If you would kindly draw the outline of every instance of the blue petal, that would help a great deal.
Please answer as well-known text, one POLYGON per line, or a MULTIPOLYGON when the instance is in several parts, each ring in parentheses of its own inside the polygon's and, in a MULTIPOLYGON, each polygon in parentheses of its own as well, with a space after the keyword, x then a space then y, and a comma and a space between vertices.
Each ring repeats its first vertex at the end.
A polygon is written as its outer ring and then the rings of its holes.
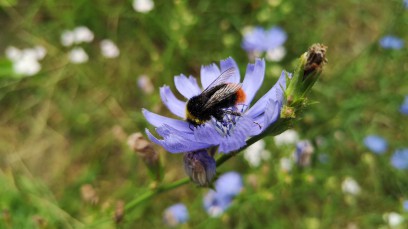
POLYGON ((405 98, 400 108, 400 112, 403 114, 408 115, 408 95, 406 96, 405 97, 405 98))
POLYGON ((201 78, 201 82, 203 89, 205 89, 221 74, 219 69, 217 65, 216 64, 212 64, 210 65, 201 67, 201 72, 200 74, 201 78))
POLYGON ((287 38, 287 34, 286 33, 282 28, 278 27, 274 27, 272 28, 266 32, 267 41, 266 43, 268 47, 267 46, 267 50, 269 50, 283 45, 287 38))
POLYGON ((207 123, 205 125, 199 126, 196 128, 194 128, 194 133, 195 139, 200 141, 201 142, 213 145, 218 145, 222 138, 220 135, 214 128, 211 124, 207 123))
POLYGON ((264 112, 267 104, 269 101, 271 99, 275 101, 282 101, 283 97, 283 91, 286 87, 286 75, 284 71, 282 71, 282 73, 277 83, 261 98, 248 110, 246 114, 250 117, 254 119, 256 118, 264 112))
POLYGON ((243 49, 249 52, 256 51, 260 52, 265 51, 265 47, 264 47, 267 40, 266 38, 266 34, 265 30, 261 27, 256 27, 251 31, 249 32, 244 35, 244 39, 242 45, 243 49))
POLYGON ((268 127, 278 119, 280 115, 282 105, 280 101, 276 101, 271 99, 268 103, 266 108, 264 116, 265 116, 264 127, 265 128, 267 128, 268 127))
POLYGON ((386 36, 384 36, 379 42, 382 47, 386 49, 399 49, 403 48, 404 44, 404 41, 401 39, 397 37, 390 35, 386 36))
POLYGON ((210 147, 210 145, 204 143, 196 142, 193 135, 177 131, 166 125, 163 126, 156 129, 156 130, 163 138, 163 140, 160 140, 153 136, 147 128, 146 133, 149 139, 153 142, 161 146, 171 153, 177 153, 188 152, 206 148, 210 147))
POLYGON ((218 193, 213 190, 210 190, 205 196, 203 200, 203 204, 205 209, 209 215, 213 217, 217 217, 223 214, 226 209, 230 206, 232 202, 232 198, 229 196, 223 195, 218 193))
POLYGON ((195 78, 190 76, 188 79, 185 75, 181 74, 182 75, 176 76, 174 78, 175 85, 177 89, 185 98, 189 99, 192 97, 201 93, 201 90, 197 83, 196 79, 195 78))
POLYGON ((246 94, 246 100, 245 104, 249 106, 255 95, 261 86, 263 82, 265 73, 265 61, 257 58, 255 61, 255 64, 248 64, 247 70, 245 76, 242 87, 246 94))
POLYGON ((215 183, 216 192, 227 196, 233 197, 240 193, 243 187, 243 183, 242 178, 240 174, 236 172, 228 172, 223 174, 219 177, 215 183))
POLYGON ((366 137, 365 137, 363 141, 366 147, 371 151, 377 154, 382 154, 386 152, 388 147, 388 145, 387 141, 383 138, 377 135, 370 135, 366 137))
POLYGON ((170 118, 159 115, 151 112, 145 109, 142 109, 142 112, 148 122, 152 125, 156 127, 161 127, 159 126, 167 125, 171 126, 176 129, 187 133, 191 132, 193 131, 189 128, 190 124, 184 121, 170 118))
POLYGON ((166 107, 174 114, 184 119, 185 117, 186 102, 181 101, 178 99, 177 99, 168 86, 164 86, 160 88, 160 92, 161 98, 166 107))
POLYGON ((229 137, 228 135, 222 138, 219 148, 219 152, 228 153, 239 149, 246 145, 246 141, 249 136, 250 136, 251 130, 252 128, 256 128, 257 125, 253 122, 253 120, 247 117, 243 116, 237 122, 229 137))
POLYGON ((234 83, 238 84, 240 82, 240 78, 239 69, 236 63, 233 58, 230 57, 224 60, 220 61, 221 71, 221 73, 231 68, 234 68, 235 70, 235 74, 229 78, 230 79, 226 82, 234 83))
POLYGON ((397 169, 403 170, 407 170, 408 168, 408 148, 404 149, 399 149, 395 151, 391 158, 391 164, 397 169))
POLYGON ((184 223, 189 219, 189 214, 187 209, 185 205, 180 203, 171 206, 166 209, 164 213, 164 220, 167 225, 168 223, 168 226, 175 226, 179 224, 184 223))

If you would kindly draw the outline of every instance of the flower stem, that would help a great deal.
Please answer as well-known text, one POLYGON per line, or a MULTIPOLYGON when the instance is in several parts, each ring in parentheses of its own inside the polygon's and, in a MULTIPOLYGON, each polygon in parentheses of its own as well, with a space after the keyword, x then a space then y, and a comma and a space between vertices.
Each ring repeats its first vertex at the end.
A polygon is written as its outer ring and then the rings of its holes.
POLYGON ((161 193, 174 189, 186 184, 190 181, 188 178, 184 178, 169 184, 160 186, 154 189, 148 191, 144 193, 140 196, 127 204, 125 208, 126 211, 130 211, 131 210, 140 204, 161 193))

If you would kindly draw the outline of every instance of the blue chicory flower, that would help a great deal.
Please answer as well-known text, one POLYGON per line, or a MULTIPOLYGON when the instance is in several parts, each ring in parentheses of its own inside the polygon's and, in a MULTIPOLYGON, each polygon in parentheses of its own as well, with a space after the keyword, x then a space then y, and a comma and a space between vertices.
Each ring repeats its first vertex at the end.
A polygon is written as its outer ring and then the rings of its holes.
POLYGON ((205 196, 203 200, 203 204, 204 208, 209 215, 213 217, 217 217, 223 214, 226 209, 230 206, 232 202, 232 198, 229 196, 224 195, 220 194, 213 190, 210 190, 205 196))
POLYGON ((388 35, 380 39, 379 44, 380 42, 380 46, 381 46, 385 49, 393 49, 398 50, 404 47, 404 41, 396 36, 388 35))
POLYGON ((369 135, 365 137, 363 141, 366 147, 371 151, 377 154, 382 154, 386 152, 388 147, 388 145, 387 141, 383 138, 377 135, 369 135))
POLYGON ((256 27, 251 31, 244 35, 244 39, 242 45, 243 49, 249 52, 266 52, 274 49, 281 46, 286 42, 287 36, 286 32, 281 28, 276 26, 271 28, 272 29, 266 30, 261 27, 256 27))
POLYGON ((403 3, 404 7, 408 9, 408 0, 403 0, 403 3))
POLYGON ((296 145, 296 151, 294 152, 294 156, 296 163, 300 166, 305 167, 310 165, 311 163, 311 157, 314 152, 314 148, 310 141, 306 140, 304 141, 299 141, 296 145))
POLYGON ((404 200, 403 203, 403 207, 404 211, 408 212, 408 200, 404 200))
MULTIPOLYGON (((254 64, 249 64, 242 84, 242 88, 246 95, 245 104, 240 104, 233 108, 241 111, 241 116, 226 115, 222 123, 213 118, 202 125, 193 128, 186 120, 186 101, 178 100, 167 85, 160 88, 160 93, 162 101, 171 112, 183 120, 180 120, 162 116, 143 109, 143 113, 148 122, 156 128, 156 132, 164 139, 159 139, 152 135, 150 131, 146 129, 147 137, 155 143, 162 146, 169 152, 174 153, 191 152, 216 146, 219 146, 219 152, 227 153, 237 150, 246 145, 246 140, 250 137, 260 134, 269 126, 279 118, 280 112, 283 102, 283 91, 286 87, 286 71, 282 73, 277 83, 260 99, 250 108, 249 107, 256 93, 260 87, 263 81, 265 72, 265 61, 260 59, 256 59, 254 64)), ((187 100, 201 93, 203 89, 208 87, 221 73, 231 68, 235 68, 235 74, 229 78, 229 83, 240 83, 240 77, 239 70, 235 61, 231 58, 220 61, 220 68, 214 64, 201 67, 201 81, 202 89, 198 84, 196 79, 192 76, 188 77, 181 75, 174 78, 175 85, 177 89, 187 100)))
POLYGON ((400 108, 400 112, 403 114, 408 115, 408 95, 406 95, 402 104, 400 108))
POLYGON ((213 157, 209 155, 206 150, 198 150, 200 151, 190 152, 184 154, 184 167, 185 171, 192 181, 202 186, 208 186, 211 182, 216 174, 216 163, 213 157))
POLYGON ((203 203, 204 207, 209 215, 215 217, 220 216, 231 204, 234 197, 239 194, 243 187, 242 178, 240 174, 236 172, 229 172, 220 176, 215 183, 215 190, 210 190, 203 199, 203 203))
POLYGON ((405 149, 397 149, 394 153, 391 158, 391 164, 396 168, 402 170, 408 170, 408 148, 403 148, 405 149))
POLYGON ((169 226, 176 226, 180 224, 185 223, 189 218, 189 214, 187 209, 185 205, 180 203, 179 204, 175 204, 167 208, 164 212, 164 216, 163 216, 165 224, 166 224, 169 226))
POLYGON ((218 193, 222 193, 223 195, 232 196, 232 197, 237 195, 241 190, 243 186, 242 179, 241 175, 239 173, 235 172, 228 172, 219 177, 215 183, 215 188, 217 192, 218 193))

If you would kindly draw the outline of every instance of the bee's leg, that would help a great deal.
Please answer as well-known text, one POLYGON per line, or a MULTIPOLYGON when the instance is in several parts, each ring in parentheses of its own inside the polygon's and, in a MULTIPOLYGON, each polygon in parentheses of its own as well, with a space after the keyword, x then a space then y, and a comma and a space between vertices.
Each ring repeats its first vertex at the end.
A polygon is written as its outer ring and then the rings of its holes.
POLYGON ((242 116, 241 112, 230 110, 226 110, 224 111, 226 115, 227 114, 228 114, 236 116, 242 116))
POLYGON ((218 110, 220 111, 214 112, 213 116, 218 122, 223 123, 224 113, 222 110, 218 110))

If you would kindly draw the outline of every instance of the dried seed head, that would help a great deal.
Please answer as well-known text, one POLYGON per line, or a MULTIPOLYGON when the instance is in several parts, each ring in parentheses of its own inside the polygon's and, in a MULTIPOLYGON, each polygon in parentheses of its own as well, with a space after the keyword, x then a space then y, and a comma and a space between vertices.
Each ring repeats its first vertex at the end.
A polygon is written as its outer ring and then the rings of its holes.
POLYGON ((97 204, 99 200, 99 198, 95 190, 92 185, 88 184, 86 184, 81 186, 81 196, 84 201, 91 204, 97 204))
POLYGON ((115 216, 114 214, 115 222, 118 224, 122 221, 125 213, 125 205, 124 201, 119 200, 119 201, 116 202, 115 211, 115 216))
POLYGON ((304 72, 303 79, 307 76, 316 71, 317 71, 321 72, 324 64, 327 63, 326 54, 327 46, 320 44, 313 44, 309 49, 306 55, 307 60, 304 68, 304 72))
POLYGON ((127 142, 130 148, 141 156, 143 160, 148 166, 152 166, 158 163, 159 158, 159 154, 154 150, 153 146, 150 142, 146 140, 140 132, 138 132, 129 136, 127 142))

